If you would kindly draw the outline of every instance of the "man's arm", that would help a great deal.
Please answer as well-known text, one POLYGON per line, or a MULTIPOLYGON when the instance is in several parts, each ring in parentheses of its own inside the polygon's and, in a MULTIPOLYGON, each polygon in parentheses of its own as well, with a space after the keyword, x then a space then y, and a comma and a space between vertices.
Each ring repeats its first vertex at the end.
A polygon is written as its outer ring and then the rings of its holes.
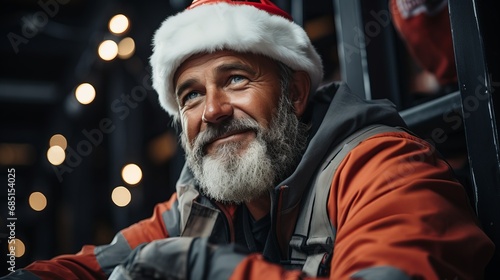
POLYGON ((334 177, 328 203, 329 215, 337 231, 332 262, 332 279, 415 279, 468 279, 481 279, 484 268, 493 252, 493 244, 479 228, 463 187, 454 180, 449 166, 436 156, 432 148, 425 142, 405 133, 390 133, 383 136, 377 136, 363 142, 344 159, 334 177))
POLYGON ((165 222, 166 213, 169 211, 177 211, 174 206, 177 199, 176 194, 173 194, 169 201, 156 205, 154 212, 152 217, 135 224, 119 232, 110 244, 99 246, 84 246, 81 251, 73 255, 62 255, 46 261, 37 261, 22 269, 8 275, 0 279, 98 279, 107 279, 115 267, 128 257, 131 251, 140 244, 150 242, 154 240, 166 238, 169 234, 166 229, 165 222))

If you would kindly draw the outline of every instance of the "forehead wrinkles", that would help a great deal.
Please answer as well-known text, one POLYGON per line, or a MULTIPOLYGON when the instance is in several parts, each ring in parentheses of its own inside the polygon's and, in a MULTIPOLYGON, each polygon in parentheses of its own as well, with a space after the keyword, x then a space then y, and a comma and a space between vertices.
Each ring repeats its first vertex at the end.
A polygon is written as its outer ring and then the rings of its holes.
POLYGON ((249 53, 239 53, 232 51, 221 51, 214 53, 208 53, 196 54, 187 59, 182 63, 180 65, 175 72, 173 77, 174 79, 174 85, 177 80, 182 73, 192 68, 204 65, 209 66, 216 67, 222 64, 234 64, 245 65, 256 70, 262 67, 269 68, 271 59, 261 55, 249 53))

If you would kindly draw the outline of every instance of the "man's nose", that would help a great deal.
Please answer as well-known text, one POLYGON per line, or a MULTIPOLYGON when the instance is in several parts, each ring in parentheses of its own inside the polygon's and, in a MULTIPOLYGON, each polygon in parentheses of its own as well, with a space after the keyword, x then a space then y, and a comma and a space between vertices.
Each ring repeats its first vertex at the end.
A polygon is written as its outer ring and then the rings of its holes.
POLYGON ((230 97, 220 89, 211 89, 207 90, 205 102, 205 106, 204 111, 202 116, 202 120, 207 123, 218 123, 225 120, 233 115, 233 107, 231 103, 230 97))

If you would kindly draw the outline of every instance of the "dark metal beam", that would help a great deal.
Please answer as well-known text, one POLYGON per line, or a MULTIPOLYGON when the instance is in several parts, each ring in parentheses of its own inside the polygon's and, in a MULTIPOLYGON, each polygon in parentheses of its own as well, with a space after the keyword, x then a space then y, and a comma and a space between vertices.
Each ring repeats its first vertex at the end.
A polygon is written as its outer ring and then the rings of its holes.
POLYGON ((339 57, 341 76, 342 80, 351 88, 352 92, 367 99, 371 99, 370 84, 366 56, 366 45, 363 28, 363 22, 361 17, 362 13, 360 1, 354 0, 334 0, 335 24, 337 31, 337 38, 339 57))
POLYGON ((460 92, 454 92, 441 97, 413 107, 404 110, 400 112, 400 114, 410 128, 427 124, 438 118, 442 118, 444 114, 455 111, 461 110, 461 101, 460 92))
POLYGON ((364 33, 365 42, 366 62, 369 80, 369 85, 371 94, 370 99, 381 99, 386 98, 392 101, 398 108, 402 108, 400 83, 401 79, 401 72, 398 66, 398 62, 396 38, 396 34, 393 28, 387 0, 360 0, 363 26, 362 24, 361 29, 364 33))
POLYGON ((367 99, 376 99, 387 98, 401 108, 401 103, 399 77, 395 36, 387 1, 383 0, 334 0, 335 24, 336 25, 341 77, 347 83, 354 93, 367 99))
POLYGON ((58 100, 58 88, 56 84, 51 82, 30 81, 26 81, 4 80, 0 80, 0 101, 6 102, 25 103, 50 104, 55 104, 58 100))
POLYGON ((500 279, 500 251, 498 247, 500 243, 500 153, 498 129, 497 127, 500 113, 499 93, 500 85, 492 79, 499 77, 498 68, 498 47, 497 16, 494 12, 495 3, 487 1, 467 0, 454 0, 449 2, 449 8, 460 92, 462 97, 462 105, 471 174, 471 179, 475 194, 475 205, 477 213, 484 230, 497 245, 496 254, 486 272, 486 279, 500 279))

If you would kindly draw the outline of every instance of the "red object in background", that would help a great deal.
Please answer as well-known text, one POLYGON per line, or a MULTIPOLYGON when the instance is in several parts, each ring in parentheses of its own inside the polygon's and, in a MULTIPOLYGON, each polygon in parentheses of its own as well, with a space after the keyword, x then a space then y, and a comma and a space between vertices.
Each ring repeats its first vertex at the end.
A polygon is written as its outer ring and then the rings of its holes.
POLYGON ((440 85, 447 85, 453 83, 457 83, 457 78, 450 24, 447 4, 447 0, 390 0, 390 10, 395 27, 406 44, 410 53, 421 67, 435 75, 440 85))

